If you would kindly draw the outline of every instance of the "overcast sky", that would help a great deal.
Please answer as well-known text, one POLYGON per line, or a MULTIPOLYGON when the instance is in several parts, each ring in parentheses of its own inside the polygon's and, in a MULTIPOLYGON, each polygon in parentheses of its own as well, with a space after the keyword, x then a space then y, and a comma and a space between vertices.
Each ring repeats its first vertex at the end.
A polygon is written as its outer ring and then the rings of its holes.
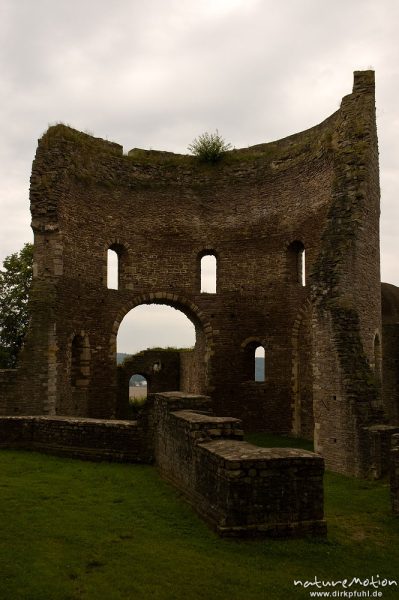
MULTIPOLYGON (((274 140, 308 128, 323 120, 338 108, 342 96, 351 92, 354 70, 375 68, 382 194, 381 251, 382 280, 399 285, 397 230, 399 211, 399 45, 398 41, 399 0, 112 0, 0 0, 1 62, 0 211, 1 242, 0 260, 32 239, 28 199, 29 175, 38 139, 50 124, 61 122, 122 144, 126 151, 135 146, 185 152, 188 144, 200 133, 218 128, 227 141, 238 147, 274 140)), ((134 336, 139 347, 150 345, 139 334, 134 336)), ((146 317, 140 316, 141 325, 146 323, 146 317)))

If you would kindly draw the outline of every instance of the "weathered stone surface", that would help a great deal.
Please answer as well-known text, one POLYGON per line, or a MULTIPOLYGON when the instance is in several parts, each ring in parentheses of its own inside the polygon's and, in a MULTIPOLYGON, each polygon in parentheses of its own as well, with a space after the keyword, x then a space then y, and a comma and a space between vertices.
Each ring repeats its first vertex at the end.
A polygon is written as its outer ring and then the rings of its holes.
MULTIPOLYGON (((354 475, 369 475, 371 470, 367 427, 384 422, 380 374, 381 318, 379 258, 379 183, 373 71, 355 72, 353 92, 343 98, 340 108, 324 122, 308 130, 274 142, 231 151, 217 165, 202 164, 193 157, 136 149, 125 157, 120 146, 59 125, 49 129, 39 142, 32 170, 30 198, 34 236, 34 279, 30 303, 32 322, 12 386, 8 375, 3 381, 0 409, 4 414, 63 415, 110 419, 125 414, 127 398, 122 399, 115 362, 116 338, 120 322, 133 307, 145 303, 165 303, 184 312, 197 328, 195 350, 180 356, 179 389, 209 395, 216 413, 241 419, 248 429, 315 438, 315 448, 324 455, 328 468, 354 475), (201 293, 200 260, 208 252, 217 258, 217 293, 201 293), (107 250, 113 249, 119 256, 119 290, 107 289, 107 250), (254 382, 254 352, 259 344, 266 349, 265 382, 254 382), (306 257, 306 285, 302 285, 303 250, 306 257)), ((170 364, 170 373, 162 372, 157 390, 165 390, 176 378, 176 364, 170 364)))
POLYGON ((147 382, 147 395, 154 393, 165 391, 175 390, 180 388, 180 352, 171 350, 156 350, 147 350, 126 358, 121 365, 117 367, 118 385, 116 416, 119 418, 128 418, 129 390, 129 382, 132 375, 139 374, 146 378, 147 382))
POLYGON ((120 462, 145 463, 156 462, 161 475, 178 487, 193 506, 220 535, 239 536, 265 535, 278 537, 310 534, 325 535, 326 526, 323 516, 323 459, 313 453, 294 449, 260 448, 242 441, 243 434, 240 420, 227 417, 218 417, 208 414, 210 401, 207 397, 176 392, 152 395, 138 421, 106 420, 66 417, 32 416, 0 416, 0 448, 22 448, 89 460, 107 460, 120 462))
POLYGON ((392 508, 393 512, 399 516, 399 434, 394 434, 392 437, 391 460, 390 465, 390 474, 391 496, 392 508))
MULTIPOLYGON (((153 403, 154 452, 156 462, 162 476, 178 487, 193 506, 220 535, 233 536, 263 535, 280 537, 310 534, 325 535, 326 525, 323 514, 323 483, 324 463, 322 458, 311 452, 287 448, 260 448, 243 441, 240 420, 199 414, 189 410, 175 411, 171 396, 166 400, 162 394, 156 394, 153 403)), ((181 395, 176 397, 176 402, 190 406, 190 400, 181 395)))
POLYGON ((106 460, 120 462, 153 462, 152 453, 146 449, 146 437, 141 427, 136 421, 100 420, 83 418, 36 416, 6 416, 0 418, 0 447, 7 448, 20 448, 39 451, 59 455, 91 460, 106 460))

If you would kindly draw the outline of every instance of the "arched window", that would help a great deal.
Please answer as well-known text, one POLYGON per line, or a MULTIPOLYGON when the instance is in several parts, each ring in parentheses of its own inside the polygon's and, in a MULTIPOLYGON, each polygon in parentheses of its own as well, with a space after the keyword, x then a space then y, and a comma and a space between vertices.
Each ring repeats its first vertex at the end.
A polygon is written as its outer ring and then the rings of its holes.
POLYGON ((240 345, 243 353, 242 372, 242 381, 245 382, 251 381, 260 382, 266 382, 266 359, 265 344, 261 338, 253 337, 249 337, 240 345))
POLYGON ((74 388, 85 388, 89 385, 90 369, 90 348, 87 335, 82 332, 81 334, 76 334, 72 341, 71 354, 71 383, 74 388))
POLYGON ((129 383, 129 404, 135 406, 139 406, 144 402, 147 397, 147 379, 143 376, 139 374, 135 374, 131 376, 129 383))
POLYGON ((108 289, 124 289, 129 287, 129 279, 128 256, 127 250, 122 244, 114 243, 108 248, 107 255, 107 259, 106 280, 108 289))
POLYGON ((206 254, 202 256, 200 264, 200 282, 201 280, 200 289, 201 293, 216 293, 217 289, 217 260, 215 254, 206 254))
POLYGON ((289 280, 294 281, 304 286, 306 285, 306 273, 305 252, 305 248, 302 242, 296 240, 289 245, 288 250, 288 270, 289 280))
POLYGON ((254 354, 255 358, 254 371, 254 380, 258 382, 265 382, 265 350, 263 346, 257 346, 254 354))
POLYGON ((118 289, 119 267, 119 259, 118 255, 116 251, 108 248, 107 255, 107 289, 118 289))

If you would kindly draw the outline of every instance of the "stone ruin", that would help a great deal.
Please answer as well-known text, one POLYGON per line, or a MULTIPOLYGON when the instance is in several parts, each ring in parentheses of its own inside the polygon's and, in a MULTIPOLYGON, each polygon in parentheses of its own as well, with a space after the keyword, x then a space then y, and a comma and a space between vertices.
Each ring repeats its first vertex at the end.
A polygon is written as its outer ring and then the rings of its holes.
POLYGON ((30 300, 31 322, 17 370, 0 372, 2 445, 35 447, 73 455, 147 462, 155 459, 163 475, 174 482, 217 530, 281 532, 285 535, 325 531, 322 510, 322 458, 299 450, 261 449, 241 441, 241 422, 245 429, 311 439, 329 469, 352 476, 379 477, 389 472, 390 437, 399 431, 398 379, 399 297, 394 286, 383 285, 382 309, 379 261, 379 179, 373 71, 355 72, 353 92, 343 98, 340 108, 320 125, 281 140, 228 152, 219 163, 206 164, 191 156, 135 149, 124 155, 121 146, 57 124, 40 138, 32 170, 30 195, 34 241, 34 276, 30 300), (148 351, 129 358, 122 366, 116 367, 116 338, 121 321, 136 305, 166 304, 183 312, 196 327, 196 344, 192 352, 148 351), (134 372, 146 376, 151 396, 139 420, 126 422, 130 377, 134 372), (218 264, 216 293, 201 293, 201 260, 210 254, 218 264), (113 250, 118 256, 118 289, 107 289, 107 251, 113 250), (255 349, 260 346, 265 350, 265 380, 254 381, 255 349), (225 507, 234 495, 237 505, 225 507))

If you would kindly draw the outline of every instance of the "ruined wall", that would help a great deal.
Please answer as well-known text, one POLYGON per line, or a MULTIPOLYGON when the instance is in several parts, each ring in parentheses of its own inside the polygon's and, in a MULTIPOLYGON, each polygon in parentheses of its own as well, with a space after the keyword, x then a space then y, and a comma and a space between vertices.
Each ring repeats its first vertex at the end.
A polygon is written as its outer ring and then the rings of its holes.
POLYGON ((180 352, 171 350, 151 349, 139 353, 125 359, 122 364, 118 366, 118 378, 117 405, 116 414, 118 418, 128 418, 129 391, 129 382, 132 375, 139 374, 146 378, 147 382, 147 395, 159 392, 176 390, 180 390, 180 352))
POLYGON ((51 127, 40 141, 32 170, 31 187, 32 226, 35 233, 32 329, 18 371, 19 381, 31 380, 30 399, 17 400, 12 409, 21 412, 60 414, 71 409, 92 417, 108 418, 117 415, 116 335, 120 323, 129 310, 143 303, 165 303, 183 311, 196 327, 195 359, 186 358, 181 385, 211 395, 216 412, 243 419, 246 428, 310 436, 314 420, 317 444, 331 467, 360 474, 362 429, 382 419, 378 379, 373 372, 375 334, 381 334, 378 225, 379 215, 378 154, 375 124, 374 73, 356 72, 353 92, 343 99, 340 109, 318 126, 279 141, 230 152, 217 164, 203 164, 193 157, 137 149, 124 156, 121 147, 62 126, 51 127), (200 259, 207 252, 217 258, 217 293, 200 292, 200 259), (107 249, 114 249, 119 257, 119 290, 106 289, 107 249), (254 353, 256 345, 265 346, 266 376, 263 382, 254 382, 254 353), (304 248, 306 255, 306 285, 302 285, 299 265, 304 248), (312 316, 305 322, 299 319, 304 306, 312 316))
MULTIPOLYGON (((204 371, 203 356, 204 348, 200 349, 198 342, 193 350, 184 350, 180 352, 180 380, 178 389, 182 391, 194 393, 200 393, 204 388, 203 384, 204 376, 204 371)), ((170 388, 169 391, 173 391, 170 388)))
POLYGON ((343 99, 340 110, 340 118, 334 140, 334 178, 331 194, 331 202, 322 239, 321 250, 311 276, 311 285, 315 308, 313 328, 316 349, 313 368, 316 379, 314 389, 316 448, 324 454, 328 468, 356 475, 368 475, 365 427, 384 419, 380 390, 380 376, 374 369, 374 345, 376 334, 381 335, 381 318, 379 264, 379 199, 378 154, 375 122, 374 77, 373 72, 356 72, 353 93, 343 99))
POLYGON ((382 365, 383 395, 384 407, 390 423, 399 424, 399 287, 389 284, 381 283, 382 307, 382 365))
POLYGON ((392 510, 395 514, 399 515, 399 434, 397 434, 392 436, 392 441, 390 461, 390 486, 391 494, 392 510))
POLYGON ((16 392, 16 381, 17 373, 16 369, 4 369, 0 371, 0 414, 9 414, 10 410, 10 407, 17 403, 13 401, 14 399, 14 395, 16 392))
MULTIPOLYGON (((323 517, 323 460, 312 452, 283 448, 259 448, 242 440, 241 422, 235 418, 206 415, 191 409, 192 398, 183 394, 166 393, 155 395, 153 408, 154 416, 155 459, 161 475, 178 487, 193 506, 220 535, 238 536, 255 535, 282 537, 300 536, 310 534, 322 535, 326 533, 326 524, 323 517)), ((207 408, 207 403, 197 397, 193 399, 198 408, 207 408)))
POLYGON ((51 190, 55 182, 48 183, 47 163, 52 160, 52 174, 62 165, 63 188, 52 203, 57 205, 57 223, 52 226, 62 244, 62 276, 59 263, 50 260, 52 247, 42 230, 47 224, 35 219, 37 277, 54 280, 57 314, 52 331, 56 330, 56 356, 48 355, 48 349, 41 354, 56 381, 57 397, 49 411, 57 412, 69 403, 71 392, 71 344, 76 335, 87 336, 91 356, 87 404, 88 415, 103 417, 114 415, 116 379, 113 348, 118 325, 128 310, 143 302, 165 302, 185 311, 197 327, 197 344, 204 349, 201 359, 205 376, 200 391, 211 393, 218 411, 244 417, 250 425, 288 432, 291 428, 290 389, 290 337, 294 315, 307 294, 290 268, 286 249, 298 236, 305 241, 309 270, 316 256, 323 221, 328 205, 332 167, 328 140, 320 128, 281 142, 231 154, 225 162, 218 165, 200 165, 191 157, 123 156, 117 147, 61 127, 51 128, 40 143, 32 174, 32 213, 38 213, 36 189, 41 185, 51 190), (268 379, 264 384, 253 384, 253 374, 246 371, 247 358, 241 344, 250 337, 257 337, 267 345, 268 379), (120 290, 108 290, 105 283, 106 250, 116 243, 127 255, 120 290), (199 257, 205 250, 215 252, 218 260, 217 294, 201 294, 198 278, 199 257), (292 214, 292 222, 286 227, 279 225, 281 214, 292 214))
POLYGON ((46 416, 12 416, 0 418, 0 448, 23 449, 88 460, 103 461, 146 463, 152 462, 153 456, 146 446, 147 438, 141 426, 136 421, 103 421, 90 419, 50 417, 46 416))
POLYGON ((291 449, 271 449, 259 448, 242 441, 243 433, 240 420, 228 417, 216 417, 210 414, 211 399, 203 396, 169 392, 150 396, 143 412, 137 421, 100 420, 65 417, 33 416, 12 416, 0 417, 0 448, 27 449, 90 460, 107 460, 120 462, 145 463, 156 462, 161 475, 176 485, 197 511, 220 535, 241 536, 265 535, 280 536, 325 535, 326 525, 323 516, 323 460, 313 453, 291 449))

